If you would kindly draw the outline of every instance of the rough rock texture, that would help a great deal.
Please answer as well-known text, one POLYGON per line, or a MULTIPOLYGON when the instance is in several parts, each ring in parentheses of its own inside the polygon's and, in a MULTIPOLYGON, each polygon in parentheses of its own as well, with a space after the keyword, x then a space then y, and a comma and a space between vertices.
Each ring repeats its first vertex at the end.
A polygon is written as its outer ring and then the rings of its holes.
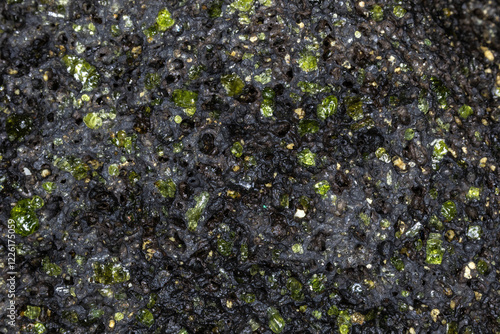
POLYGON ((500 7, 496 1, 323 1, 237 0, 233 1, 9 0, 0 3, 0 212, 1 229, 0 260, 2 264, 0 315, 7 320, 7 221, 11 217, 16 225, 16 329, 2 321, 0 332, 83 333, 500 333, 500 107, 500 7))

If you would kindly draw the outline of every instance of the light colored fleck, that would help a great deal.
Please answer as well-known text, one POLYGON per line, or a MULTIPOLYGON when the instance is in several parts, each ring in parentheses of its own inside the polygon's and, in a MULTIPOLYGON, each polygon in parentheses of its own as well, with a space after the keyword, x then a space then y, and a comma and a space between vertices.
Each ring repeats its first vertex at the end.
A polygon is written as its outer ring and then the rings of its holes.
POLYGON ((471 273, 471 271, 469 267, 467 265, 464 269, 464 278, 469 279, 471 279, 472 278, 471 273))
POLYGON ((294 217, 299 218, 304 218, 305 216, 306 215, 304 210, 298 209, 297 210, 294 216, 294 217))
POLYGON ((476 291, 474 292, 476 301, 480 301, 482 297, 482 294, 480 292, 476 291))
POLYGON ((494 56, 492 52, 486 47, 481 47, 482 52, 483 50, 484 55, 488 60, 493 62, 494 60, 494 56))
POLYGON ((400 170, 405 171, 406 171, 407 168, 406 165, 400 157, 396 156, 394 156, 392 162, 393 160, 393 164, 399 168, 400 170))
POLYGON ((298 115, 299 119, 300 119, 304 118, 305 114, 304 110, 302 108, 298 108, 293 111, 298 115))
POLYGON ((437 320, 437 318, 440 313, 441 312, 437 309, 433 309, 432 311, 431 309, 431 316, 434 322, 438 321, 437 320))

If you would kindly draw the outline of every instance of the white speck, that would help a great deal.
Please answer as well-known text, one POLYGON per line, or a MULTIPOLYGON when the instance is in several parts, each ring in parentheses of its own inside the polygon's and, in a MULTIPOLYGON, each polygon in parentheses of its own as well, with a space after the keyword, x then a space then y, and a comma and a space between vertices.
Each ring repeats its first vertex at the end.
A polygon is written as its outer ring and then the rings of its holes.
POLYGON ((60 18, 64 18, 64 15, 62 14, 57 13, 53 12, 48 12, 48 15, 53 17, 60 18))
POLYGON ((125 28, 128 30, 134 26, 134 25, 130 17, 131 16, 125 15, 122 17, 125 28))
POLYGON ((297 210, 294 217, 301 218, 305 217, 306 213, 305 215, 305 211, 298 209, 297 210))
POLYGON ((31 171, 27 168, 25 167, 23 171, 26 176, 28 176, 32 175, 31 171))
POLYGON ((470 269, 467 265, 464 270, 464 276, 466 279, 470 279, 472 278, 470 269))

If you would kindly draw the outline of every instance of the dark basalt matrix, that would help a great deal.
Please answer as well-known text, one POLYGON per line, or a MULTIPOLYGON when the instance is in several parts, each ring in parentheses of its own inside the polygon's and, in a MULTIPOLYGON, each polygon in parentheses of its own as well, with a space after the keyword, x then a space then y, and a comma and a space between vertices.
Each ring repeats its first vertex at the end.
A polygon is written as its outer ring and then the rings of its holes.
POLYGON ((0 4, 0 260, 0 333, 449 333, 500 333, 500 4, 494 0, 293 0, 166 0, 3 0, 0 4))

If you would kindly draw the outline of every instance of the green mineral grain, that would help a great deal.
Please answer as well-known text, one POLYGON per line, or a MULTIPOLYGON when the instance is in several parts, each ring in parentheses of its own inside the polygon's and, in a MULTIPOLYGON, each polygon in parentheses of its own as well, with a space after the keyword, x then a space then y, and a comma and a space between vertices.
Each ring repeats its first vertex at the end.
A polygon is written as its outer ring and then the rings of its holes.
POLYGON ((131 171, 128 175, 128 179, 130 183, 134 184, 138 182, 140 180, 140 176, 137 172, 133 171, 131 171))
POLYGON ((151 90, 155 88, 159 85, 161 81, 161 77, 159 73, 148 73, 145 78, 144 82, 145 86, 146 89, 151 90))
POLYGON ((295 278, 291 277, 287 279, 286 284, 287 289, 289 290, 291 294, 291 298, 297 301, 300 301, 304 299, 304 295, 302 291, 302 283, 298 280, 295 278))
POLYGON ((326 179, 315 184, 314 187, 315 192, 323 197, 326 197, 327 192, 330 190, 330 185, 326 179))
POLYGON ((372 9, 371 10, 371 14, 370 12, 372 19, 376 22, 378 22, 383 20, 383 11, 382 7, 378 5, 374 5, 372 9))
POLYGON ((253 6, 254 0, 237 0, 231 3, 231 7, 232 7, 237 10, 243 12, 247 12, 251 10, 253 6))
POLYGON ((128 271, 119 263, 107 263, 95 262, 93 265, 94 276, 94 280, 96 283, 107 284, 113 284, 126 282, 130 279, 130 275, 128 271))
POLYGON ((269 87, 265 87, 262 94, 263 96, 263 100, 260 107, 262 115, 266 117, 270 117, 273 116, 274 110, 274 103, 275 93, 273 89, 269 87))
POLYGON ((454 219, 457 213, 456 205, 453 201, 449 200, 450 201, 447 201, 442 205, 440 213, 445 219, 445 221, 450 221, 454 219))
POLYGON ((299 66, 303 71, 308 72, 313 71, 318 69, 318 64, 317 66, 318 59, 316 55, 309 51, 305 51, 300 54, 300 57, 298 61, 299 66))
POLYGON ((92 113, 88 113, 83 119, 84 124, 91 129, 97 129, 102 126, 103 122, 101 117, 97 113, 91 112, 92 113))
POLYGON ((166 198, 174 198, 175 196, 176 190, 176 186, 172 179, 170 178, 166 180, 159 180, 155 182, 155 185, 162 196, 166 198))
POLYGON ((127 134, 124 130, 120 130, 113 136, 112 134, 111 140, 114 145, 118 147, 124 148, 127 153, 130 153, 132 149, 133 145, 134 136, 127 136, 127 134))
POLYGON ((90 91, 97 88, 100 77, 99 73, 97 72, 96 68, 83 59, 73 56, 69 55, 65 55, 62 59, 63 63, 66 65, 68 73, 74 76, 74 78, 78 81, 83 85, 82 90, 85 91, 90 91))
POLYGON ((489 266, 487 262, 483 260, 479 260, 476 265, 476 267, 479 273, 484 276, 489 274, 490 270, 489 266))
POLYGON ((395 268, 396 270, 400 271, 404 270, 405 266, 404 261, 400 258, 396 256, 395 256, 391 258, 391 263, 395 268))
POLYGON ((322 316, 322 312, 318 310, 314 310, 312 313, 312 314, 315 318, 319 320, 319 318, 320 320, 322 316))
POLYGON ((336 317, 338 316, 340 312, 337 306, 335 305, 333 305, 328 309, 327 314, 328 316, 332 316, 336 317))
POLYGON ((177 89, 173 91, 172 96, 172 100, 178 107, 187 108, 195 108, 198 97, 198 93, 192 91, 180 89, 177 89))
POLYGON ((242 156, 243 152, 243 147, 241 143, 239 142, 234 142, 231 148, 231 152, 234 156, 238 158, 242 156))
POLYGON ((298 243, 297 243, 293 245, 292 244, 292 249, 293 253, 299 254, 303 254, 304 252, 302 244, 298 243))
POLYGON ((175 20, 171 17, 171 14, 166 7, 165 9, 160 10, 156 19, 156 24, 157 26, 159 31, 163 32, 174 25, 175 24, 175 20))
POLYGON ((241 94, 245 85, 243 81, 238 75, 233 73, 234 74, 228 74, 221 77, 221 83, 224 88, 225 89, 228 96, 235 96, 241 94))
POLYGON ((290 196, 287 194, 282 194, 284 195, 280 196, 280 206, 284 208, 288 208, 290 203, 290 196))
POLYGON ((475 187, 470 187, 466 196, 467 199, 470 200, 478 200, 480 197, 481 192, 481 188, 475 187))
POLYGON ((470 225, 467 230, 467 237, 474 240, 480 240, 483 233, 482 230, 481 226, 477 225, 470 225))
POLYGON ((344 310, 339 312, 337 319, 337 324, 339 328, 339 332, 342 334, 348 334, 352 325, 350 313, 346 310, 344 310))
POLYGON ((338 105, 338 101, 336 96, 331 95, 325 98, 324 98, 320 105, 318 105, 317 110, 317 116, 320 120, 324 120, 329 117, 336 113, 338 105))
POLYGON ((404 135, 405 140, 410 141, 414 138, 415 134, 415 131, 414 130, 410 128, 411 129, 406 129, 404 135))
POLYGON ((448 147, 445 142, 444 140, 440 139, 434 141, 434 146, 432 156, 432 165, 433 169, 437 169, 437 164, 441 161, 448 152, 448 147))
POLYGON ((370 215, 367 214, 363 212, 362 211, 359 215, 359 218, 361 221, 365 226, 369 226, 371 222, 371 220, 370 215))
POLYGON ((267 311, 268 316, 269 320, 268 325, 272 332, 277 334, 282 332, 285 326, 285 322, 284 320, 277 309, 273 307, 269 307, 267 311))
POLYGON ((393 10, 393 14, 398 18, 403 18, 405 15, 407 11, 402 7, 400 6, 395 6, 393 10))
POLYGON ((87 177, 87 174, 90 168, 87 164, 83 163, 81 159, 70 156, 66 158, 57 158, 54 163, 56 167, 64 171, 71 173, 76 180, 81 180, 87 177))
POLYGON ((199 65, 197 66, 192 66, 188 72, 188 76, 189 80, 195 80, 200 77, 203 71, 207 69, 206 68, 204 65, 199 65))
POLYGON ((432 78, 431 76, 431 89, 434 93, 435 94, 441 108, 446 108, 447 104, 447 99, 450 92, 449 90, 438 78, 433 76, 432 78))
POLYGON ((422 111, 426 115, 429 110, 429 103, 426 97, 427 92, 425 91, 421 91, 418 98, 418 102, 417 105, 420 111, 422 111))
POLYGON ((173 153, 178 153, 182 152, 183 148, 183 143, 181 142, 177 142, 179 143, 174 143, 173 146, 173 153))
POLYGON ((440 233, 430 233, 427 241, 426 248, 426 262, 429 264, 441 264, 444 253, 444 249, 442 246, 442 241, 440 233))
POLYGON ((108 166, 108 174, 111 176, 118 176, 119 174, 119 166, 116 164, 112 164, 108 166))
POLYGON ((360 121, 363 117, 363 102, 361 98, 356 96, 351 96, 353 97, 347 97, 345 100, 347 114, 355 121, 360 121))
POLYGON ((208 10, 208 14, 210 18, 217 18, 221 16, 222 14, 222 7, 223 1, 217 0, 216 1, 212 1, 209 5, 208 10))
POLYGON ((471 107, 467 105, 463 104, 458 110, 458 112, 459 116, 463 119, 466 119, 473 114, 473 111, 471 107))
POLYGON ((429 226, 430 226, 436 230, 440 231, 444 229, 444 225, 443 224, 436 215, 434 215, 430 218, 429 222, 429 226))
POLYGON ((242 243, 240 247, 240 257, 241 261, 246 261, 248 258, 248 245, 246 243, 242 243))
POLYGON ((31 118, 29 115, 21 114, 15 114, 8 117, 6 123, 6 132, 10 141, 15 141, 20 140, 30 133, 33 128, 33 123, 31 118))
POLYGON ((42 184, 42 188, 49 193, 50 193, 56 189, 56 184, 53 182, 45 182, 42 184))
POLYGON ((90 306, 91 308, 88 313, 88 317, 87 319, 92 322, 100 318, 104 315, 104 310, 103 310, 99 308, 94 304, 91 304, 90 306))
POLYGON ((298 125, 299 134, 302 136, 309 133, 312 134, 317 133, 319 130, 319 123, 315 120, 301 120, 298 125))
POLYGON ((17 202, 15 206, 11 210, 10 214, 10 218, 14 221, 14 229, 16 233, 22 236, 27 236, 33 233, 38 229, 39 225, 39 221, 35 210, 40 208, 44 205, 44 201, 38 196, 34 196, 33 198, 29 199, 23 199, 17 202))
POLYGON ((33 320, 37 319, 39 317, 41 310, 42 309, 38 306, 33 306, 29 305, 26 308, 25 312, 24 310, 24 316, 25 316, 30 319, 33 320))
POLYGON ((226 256, 226 257, 231 255, 233 244, 232 242, 221 239, 223 238, 217 240, 217 250, 221 255, 226 256))
POLYGON ((310 290, 318 294, 324 292, 325 288, 326 288, 325 285, 327 278, 325 274, 314 274, 308 282, 308 283, 310 290))
POLYGON ((266 117, 270 117, 273 116, 274 112, 274 102, 270 100, 264 99, 262 103, 260 108, 262 115, 266 117))
POLYGON ((44 324, 39 322, 36 322, 33 327, 33 332, 36 334, 42 334, 47 332, 47 330, 44 324))
POLYGON ((391 161, 391 159, 385 148, 381 147, 375 151, 375 156, 380 160, 386 163, 390 163, 391 161))
POLYGON ((50 276, 58 276, 62 274, 62 268, 58 265, 54 263, 51 263, 48 256, 42 260, 42 269, 44 273, 50 276))
POLYGON ((208 192, 201 192, 199 195, 195 196, 195 200, 196 204, 193 208, 189 208, 186 213, 186 218, 188 222, 188 227, 189 231, 195 231, 197 227, 198 222, 208 203, 210 196, 208 192))
POLYGON ((390 227, 391 226, 391 222, 390 221, 386 219, 382 219, 379 224, 382 229, 386 229, 390 227))
POLYGON ((255 294, 251 293, 244 293, 240 295, 240 300, 244 301, 245 302, 250 304, 251 303, 255 302, 256 299, 255 294))
POLYGON ((139 311, 137 315, 137 319, 139 322, 147 327, 151 327, 154 323, 154 317, 152 313, 147 309, 143 309, 139 311))
POLYGON ((313 95, 321 93, 327 93, 331 91, 330 87, 326 86, 322 86, 316 83, 301 81, 296 85, 301 89, 302 93, 306 93, 312 95, 313 95))
POLYGON ((115 25, 111 25, 111 32, 112 36, 117 37, 119 37, 121 35, 121 31, 119 25, 113 24, 115 25))
POLYGON ((264 85, 270 82, 272 78, 272 71, 271 69, 267 69, 259 75, 254 76, 254 80, 264 85))
POLYGON ((307 167, 314 166, 316 165, 315 158, 316 158, 316 154, 310 151, 311 150, 307 148, 303 150, 297 155, 300 164, 307 167))

